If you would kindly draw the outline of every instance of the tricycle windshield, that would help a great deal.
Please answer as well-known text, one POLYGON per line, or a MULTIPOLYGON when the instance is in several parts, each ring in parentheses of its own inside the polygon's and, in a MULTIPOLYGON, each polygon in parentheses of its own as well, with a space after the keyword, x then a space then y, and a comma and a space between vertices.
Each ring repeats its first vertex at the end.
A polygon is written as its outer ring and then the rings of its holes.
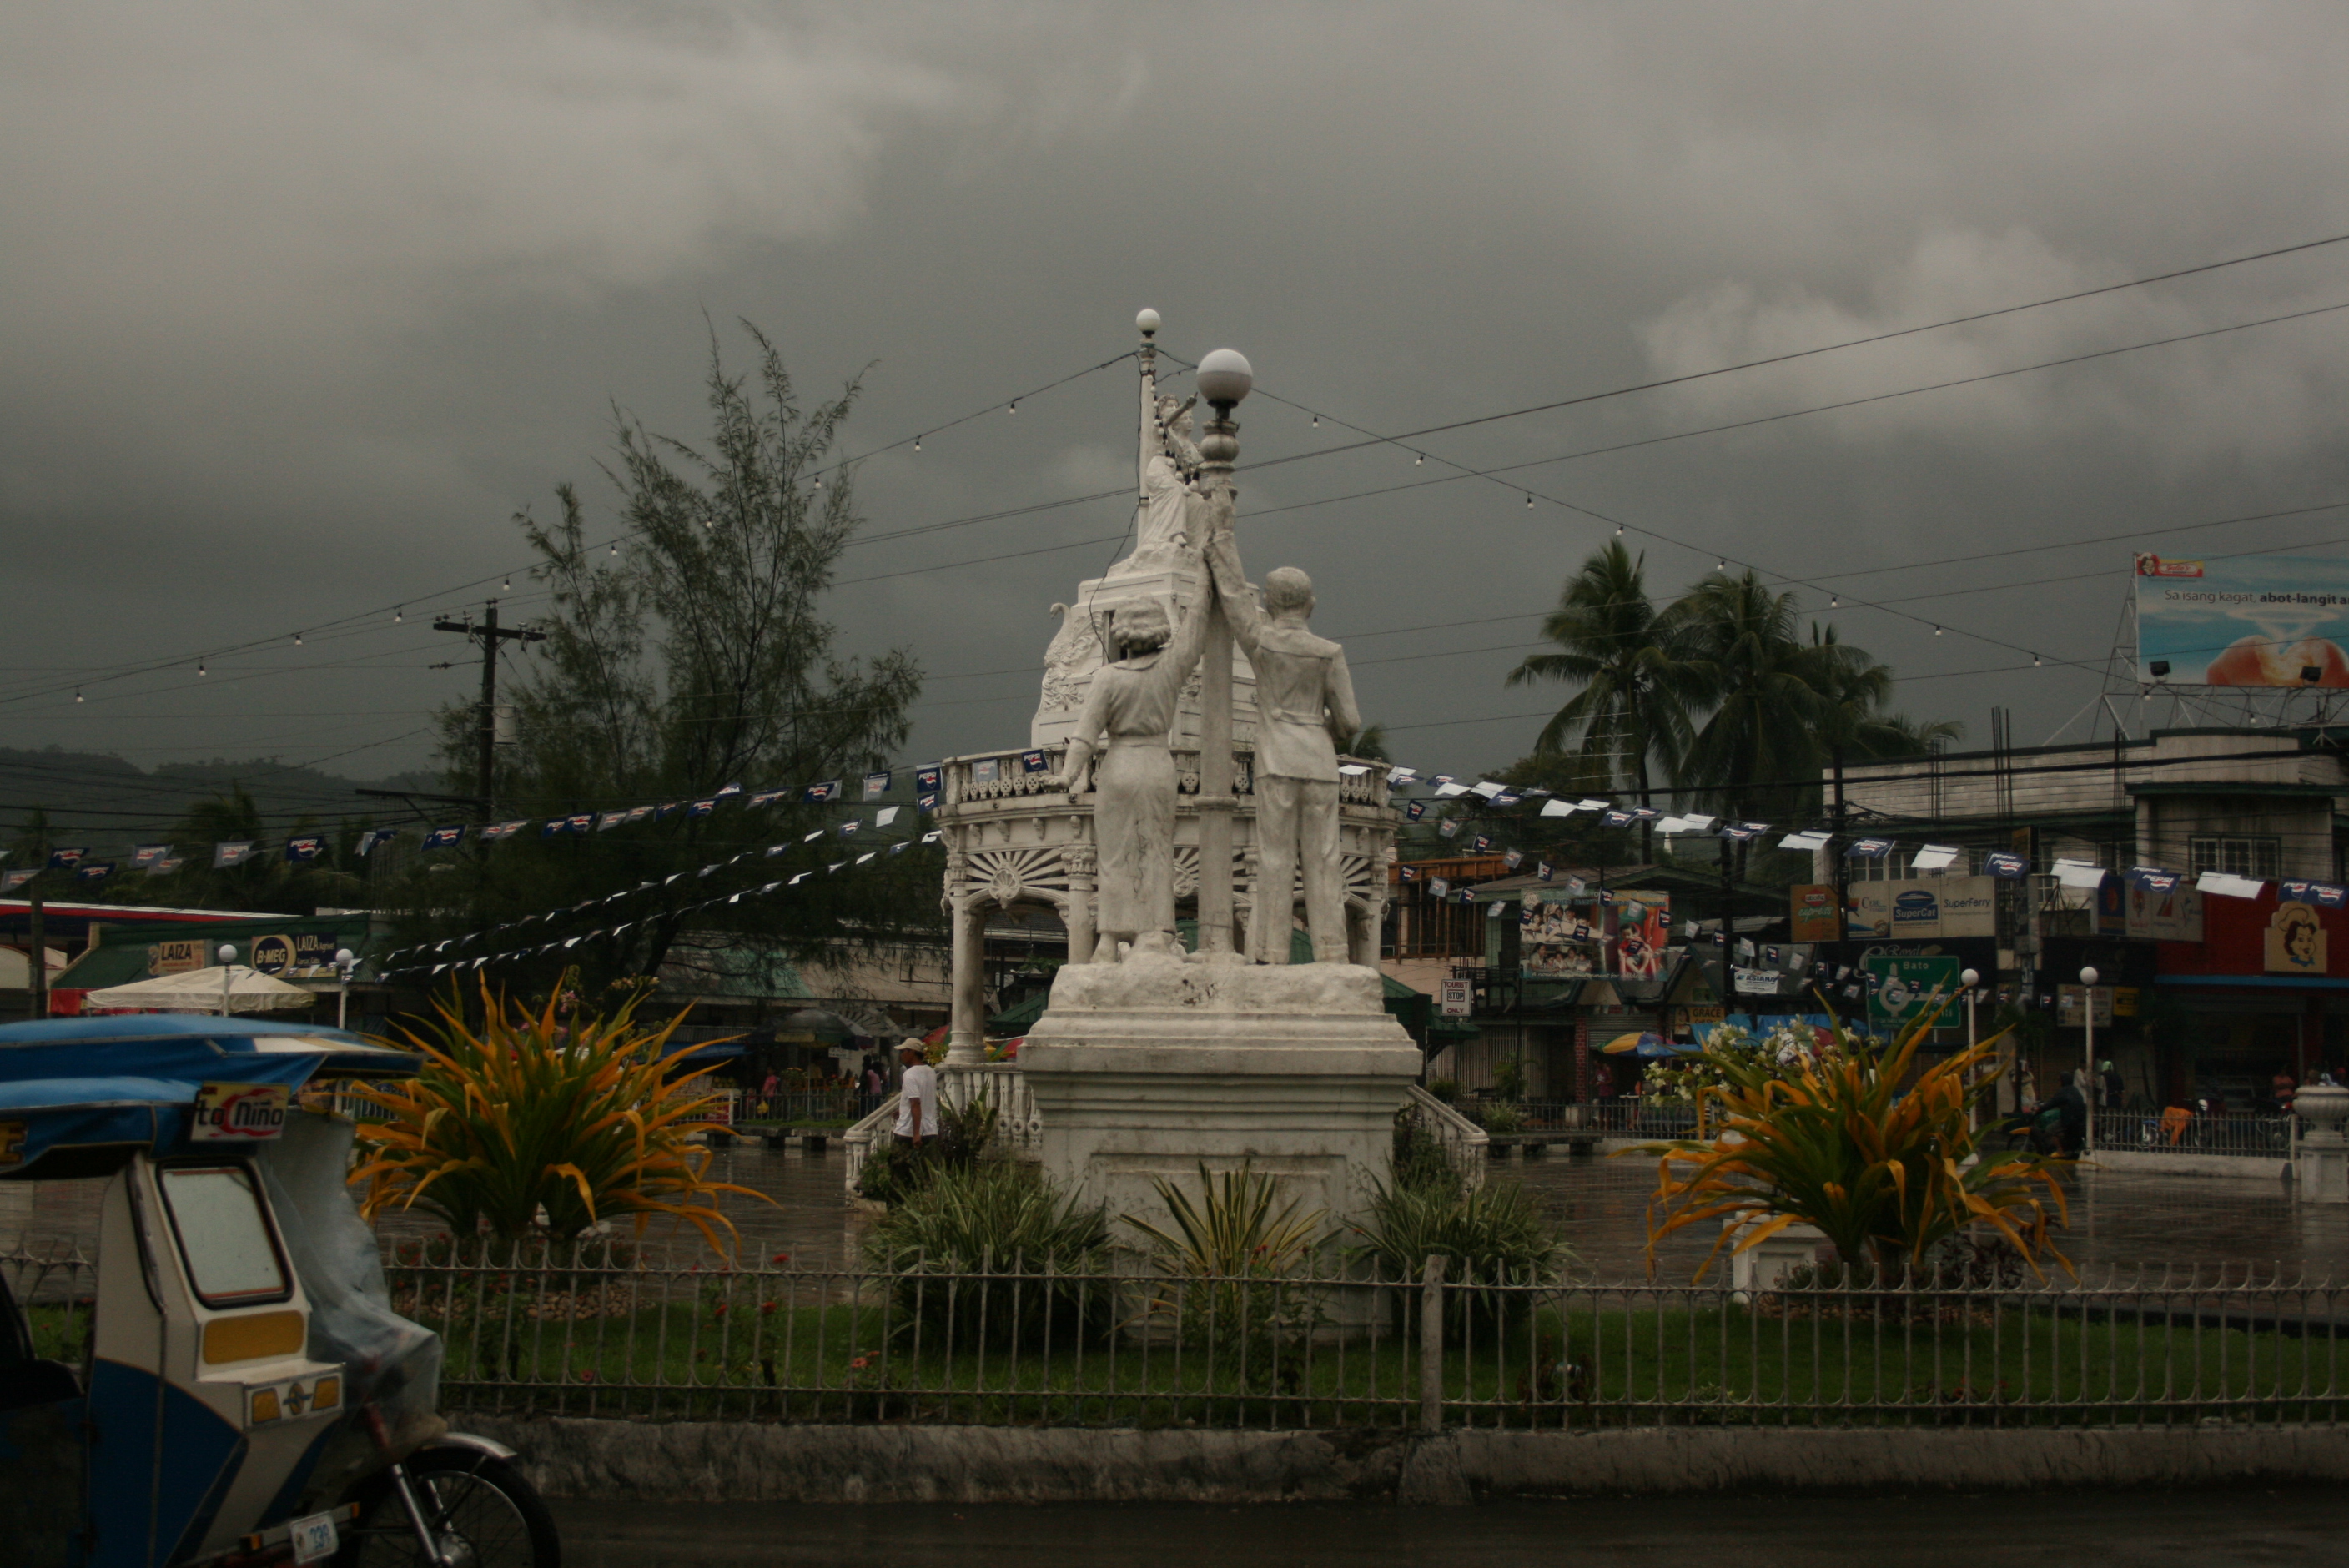
POLYGON ((233 1162, 196 1166, 170 1166, 160 1171, 160 1183, 191 1285, 203 1305, 217 1309, 285 1299, 292 1294, 286 1267, 249 1170, 233 1162))

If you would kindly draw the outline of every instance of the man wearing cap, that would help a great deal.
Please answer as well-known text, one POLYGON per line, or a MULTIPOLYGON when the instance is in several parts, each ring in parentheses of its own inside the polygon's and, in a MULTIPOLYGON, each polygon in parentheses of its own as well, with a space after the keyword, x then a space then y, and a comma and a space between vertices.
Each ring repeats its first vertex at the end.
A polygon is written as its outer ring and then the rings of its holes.
POLYGON ((900 1047, 900 1058, 905 1069, 901 1085, 901 1099, 895 1128, 897 1141, 918 1150, 938 1133, 938 1088, 936 1071, 926 1063, 925 1047, 919 1039, 908 1037, 900 1047))

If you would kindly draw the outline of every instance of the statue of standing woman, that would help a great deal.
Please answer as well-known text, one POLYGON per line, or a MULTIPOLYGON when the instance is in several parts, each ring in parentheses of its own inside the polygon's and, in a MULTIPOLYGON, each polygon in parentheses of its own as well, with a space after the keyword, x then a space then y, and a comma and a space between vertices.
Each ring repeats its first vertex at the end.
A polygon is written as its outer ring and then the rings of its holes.
POLYGON ((1153 567, 1169 564, 1188 547, 1198 543, 1200 498, 1193 483, 1202 460, 1199 448, 1190 439, 1192 400, 1179 400, 1170 395, 1156 398, 1154 418, 1158 440, 1142 472, 1143 504, 1132 563, 1153 567))
POLYGON ((1084 791, 1087 765, 1098 749, 1093 820, 1099 860, 1095 963, 1115 963, 1122 941, 1137 955, 1183 956, 1176 931, 1173 853, 1177 778, 1169 743, 1180 691, 1200 655, 1207 617, 1205 596, 1175 626, 1164 606, 1156 601, 1136 601, 1115 607, 1103 637, 1108 661, 1093 676, 1076 730, 1071 738, 1062 784, 1074 804, 1084 791))

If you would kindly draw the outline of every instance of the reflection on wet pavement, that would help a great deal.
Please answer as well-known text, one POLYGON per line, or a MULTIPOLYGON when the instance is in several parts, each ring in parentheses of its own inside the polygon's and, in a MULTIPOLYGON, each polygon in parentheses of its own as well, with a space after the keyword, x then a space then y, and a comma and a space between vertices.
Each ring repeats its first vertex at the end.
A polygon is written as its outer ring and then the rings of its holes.
MULTIPOLYGON (((2088 1280, 2099 1281, 2106 1270, 2169 1264, 2234 1269, 2349 1281, 2349 1205, 2300 1204, 2289 1184, 2275 1181, 2080 1170, 2064 1177, 2071 1222, 2060 1243, 2088 1280)), ((782 1253, 795 1267, 818 1270, 855 1268, 868 1216, 845 1202, 843 1154, 836 1149, 812 1153, 740 1145, 713 1157, 711 1174, 772 1201, 728 1194, 719 1208, 741 1231, 744 1255, 768 1261, 782 1253)), ((1588 1276, 1607 1282, 1646 1277, 1645 1222, 1655 1166, 1646 1159, 1551 1159, 1496 1164, 1495 1181, 1522 1181, 1553 1215, 1588 1276)), ((32 1183, 29 1202, 0 1207, 0 1250, 22 1237, 37 1250, 74 1238, 94 1253, 99 1181, 32 1183)), ((1710 1239, 1683 1234, 1660 1247, 1655 1277, 1661 1283, 1686 1283, 1710 1245, 1710 1239)), ((440 1227, 424 1214, 394 1213, 378 1227, 388 1236, 426 1235, 440 1227)), ((657 1225, 646 1240, 691 1249, 700 1244, 691 1233, 657 1225)))

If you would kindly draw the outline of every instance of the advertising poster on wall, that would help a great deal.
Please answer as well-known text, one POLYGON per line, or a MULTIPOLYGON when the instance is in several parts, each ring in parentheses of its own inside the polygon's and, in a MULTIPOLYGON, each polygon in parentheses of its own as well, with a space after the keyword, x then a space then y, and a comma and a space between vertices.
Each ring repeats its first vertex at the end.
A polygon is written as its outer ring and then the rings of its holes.
POLYGON ((1653 978, 1661 974, 1670 932, 1670 896, 1655 892, 1620 892, 1607 909, 1611 920, 1617 975, 1629 978, 1653 978))
POLYGON ((2282 903, 2276 907, 2264 935, 2264 967, 2269 974, 2325 975, 2328 967, 2327 934, 2313 905, 2297 903, 2282 903))
POLYGON ((1995 935, 1996 879, 1986 875, 1861 882, 1851 884, 1848 934, 1855 939, 1877 940, 1972 937, 1995 935))
POLYGON ((2204 940, 2203 895, 2182 880, 2168 892, 2156 892, 2139 884, 2127 887, 2124 934, 2130 938, 2199 943, 2204 940))
POLYGON ((2349 687, 2349 560, 2282 556, 2240 556, 2220 560, 2189 560, 2140 552, 2134 563, 2139 679, 2162 684, 2265 687, 2349 687))
POLYGON ((1573 978, 1595 974, 1599 949, 1593 923, 1599 907, 1587 894, 1578 897, 1562 887, 1527 889, 1523 897, 1520 914, 1521 965, 1528 978, 1573 978))
POLYGON ((1830 884, 1797 884, 1790 889, 1790 940, 1796 942, 1831 942, 1842 939, 1843 932, 1835 887, 1830 884))

